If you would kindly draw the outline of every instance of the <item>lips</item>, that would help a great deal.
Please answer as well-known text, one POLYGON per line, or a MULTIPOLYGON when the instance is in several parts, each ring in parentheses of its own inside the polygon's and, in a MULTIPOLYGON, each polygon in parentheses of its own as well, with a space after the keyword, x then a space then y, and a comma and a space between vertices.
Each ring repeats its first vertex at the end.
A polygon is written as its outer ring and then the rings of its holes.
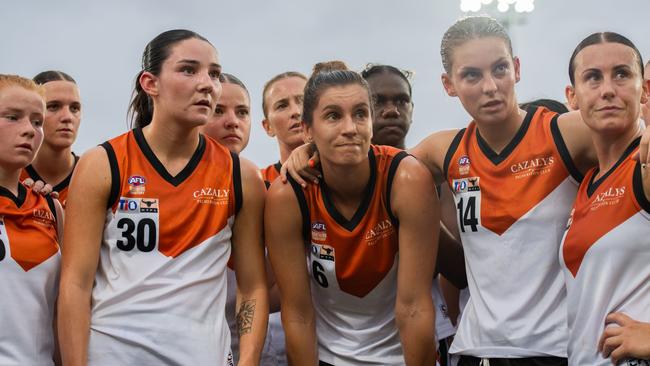
POLYGON ((209 100, 205 99, 199 101, 195 103, 194 104, 194 105, 199 106, 204 106, 208 108, 211 108, 211 104, 209 100))
POLYGON ((24 144, 20 144, 16 146, 16 147, 29 150, 30 151, 34 150, 33 149, 31 144, 27 143, 22 143, 24 144))
POLYGON ((498 106, 502 104, 502 102, 497 100, 492 100, 494 101, 490 101, 482 105, 483 108, 490 108, 498 106))
POLYGON ((302 125, 299 123, 298 123, 290 126, 289 130, 295 132, 302 132, 302 125))
POLYGON ((605 112, 618 111, 624 109, 616 106, 606 106, 604 107, 598 108, 597 111, 601 112, 605 112))

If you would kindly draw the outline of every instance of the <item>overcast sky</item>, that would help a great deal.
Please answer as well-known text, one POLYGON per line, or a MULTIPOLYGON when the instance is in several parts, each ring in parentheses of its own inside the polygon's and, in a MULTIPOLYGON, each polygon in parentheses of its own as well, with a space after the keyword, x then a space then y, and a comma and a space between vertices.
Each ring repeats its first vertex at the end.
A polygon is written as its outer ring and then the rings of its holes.
MULTIPOLYGON (((440 40, 445 30, 462 15, 458 0, 323 0, 319 1, 305 0, 113 0, 109 1, 71 0, 0 0, 0 73, 14 73, 29 77, 47 69, 59 69, 71 74, 77 81, 81 90, 83 109, 82 126, 74 151, 79 153, 129 129, 126 115, 135 76, 140 69, 141 54, 147 42, 163 31, 175 28, 189 28, 208 38, 218 50, 224 70, 241 78, 250 89, 252 101, 252 134, 249 146, 242 154, 262 166, 278 160, 276 141, 266 136, 261 126, 261 92, 264 82, 277 73, 294 69, 308 75, 314 62, 335 59, 344 60, 351 68, 359 70, 367 62, 386 63, 414 71, 413 88, 415 106, 413 126, 406 143, 411 147, 435 130, 465 126, 469 120, 458 100, 446 96, 440 83, 441 63, 439 53, 440 40)), ((624 34, 636 44, 646 59, 650 56, 650 0, 535 0, 535 11, 526 16, 525 24, 510 27, 516 54, 521 58, 522 79, 517 88, 519 101, 542 97, 549 97, 563 100, 563 90, 568 81, 567 66, 570 54, 580 40, 595 31, 612 30, 624 34)))

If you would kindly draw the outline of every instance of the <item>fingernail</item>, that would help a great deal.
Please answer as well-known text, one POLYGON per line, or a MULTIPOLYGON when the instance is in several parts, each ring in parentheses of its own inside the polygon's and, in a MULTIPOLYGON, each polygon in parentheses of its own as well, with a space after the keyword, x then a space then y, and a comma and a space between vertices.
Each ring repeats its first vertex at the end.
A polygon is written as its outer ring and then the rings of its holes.
POLYGON ((314 168, 315 166, 316 165, 314 160, 310 159, 308 162, 308 166, 311 168, 314 168))

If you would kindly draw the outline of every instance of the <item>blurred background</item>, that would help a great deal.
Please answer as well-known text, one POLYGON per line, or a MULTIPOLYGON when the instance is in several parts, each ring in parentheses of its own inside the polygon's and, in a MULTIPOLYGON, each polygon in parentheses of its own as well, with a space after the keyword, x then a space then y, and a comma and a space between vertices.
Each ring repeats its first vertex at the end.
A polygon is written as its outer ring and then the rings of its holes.
POLYGON ((515 54, 521 58, 522 76, 516 90, 520 102, 543 97, 564 101, 564 89, 568 82, 567 68, 570 55, 580 40, 596 31, 616 31, 628 37, 637 45, 646 61, 650 56, 650 0, 407 0, 401 1, 369 0, 231 0, 116 0, 108 1, 56 0, 0 1, 0 35, 0 73, 14 73, 30 78, 42 70, 55 69, 67 72, 77 80, 82 95, 83 119, 75 149, 77 154, 129 129, 127 111, 135 76, 140 69, 141 55, 146 43, 163 31, 175 28, 191 29, 208 38, 218 50, 223 70, 242 79, 252 94, 252 132, 249 146, 242 155, 263 166, 278 160, 277 144, 262 129, 261 93, 264 82, 279 72, 294 70, 309 75, 315 62, 340 58, 354 70, 361 70, 367 62, 384 63, 415 72, 413 79, 414 120, 406 145, 413 146, 429 134, 438 130, 465 126, 470 120, 459 101, 446 95, 439 80, 442 68, 439 52, 440 42, 444 31, 459 18, 466 15, 489 14, 502 21, 509 28, 515 54))

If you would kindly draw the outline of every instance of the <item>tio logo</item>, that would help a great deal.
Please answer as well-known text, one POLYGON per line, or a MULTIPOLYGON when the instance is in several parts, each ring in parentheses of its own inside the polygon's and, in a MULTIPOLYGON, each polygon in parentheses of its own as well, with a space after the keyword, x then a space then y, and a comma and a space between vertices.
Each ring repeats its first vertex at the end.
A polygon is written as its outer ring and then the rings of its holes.
POLYGON ((136 200, 125 199, 123 198, 119 200, 118 209, 120 211, 136 211, 138 208, 138 204, 136 200))

